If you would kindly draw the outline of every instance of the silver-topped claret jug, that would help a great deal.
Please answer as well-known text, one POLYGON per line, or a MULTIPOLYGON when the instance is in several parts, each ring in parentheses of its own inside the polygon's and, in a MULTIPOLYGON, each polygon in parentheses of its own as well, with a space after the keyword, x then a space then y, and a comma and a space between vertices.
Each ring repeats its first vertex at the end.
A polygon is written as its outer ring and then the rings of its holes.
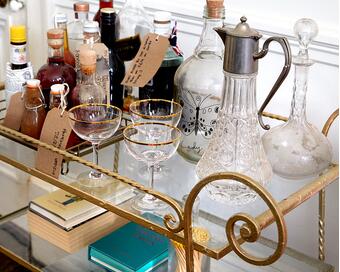
MULTIPOLYGON (((197 175, 201 179, 211 174, 221 172, 236 172, 248 176, 262 185, 266 185, 272 177, 272 169, 264 151, 259 131, 259 123, 263 128, 268 129, 262 120, 262 112, 289 73, 291 62, 291 52, 287 39, 283 37, 270 37, 264 42, 262 50, 259 50, 259 41, 262 35, 248 26, 247 18, 243 16, 236 28, 215 28, 225 45, 223 72, 224 72, 224 90, 221 104, 216 123, 216 127, 209 145, 197 165, 196 170, 197 175), (273 41, 279 42, 283 50, 285 59, 284 67, 268 96, 258 111, 256 103, 256 80, 258 69, 258 60, 267 54, 269 45, 273 41)), ((257 195, 248 187, 238 182, 231 180, 220 180, 210 183, 207 187, 210 197, 215 200, 232 205, 246 204, 255 200, 257 195)))

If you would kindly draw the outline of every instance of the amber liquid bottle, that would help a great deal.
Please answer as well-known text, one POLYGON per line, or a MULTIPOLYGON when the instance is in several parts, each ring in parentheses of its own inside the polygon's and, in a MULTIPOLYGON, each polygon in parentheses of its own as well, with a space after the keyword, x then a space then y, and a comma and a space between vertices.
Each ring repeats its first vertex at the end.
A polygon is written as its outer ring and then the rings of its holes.
POLYGON ((63 42, 64 36, 64 31, 61 29, 51 29, 47 31, 48 44, 49 48, 48 63, 42 66, 39 70, 37 74, 37 78, 41 81, 42 90, 44 95, 45 101, 50 101, 49 97, 50 93, 50 87, 54 84, 58 84, 67 83, 71 91, 76 85, 76 73, 74 69, 71 65, 65 63, 64 58, 63 42))
POLYGON ((27 81, 26 89, 24 93, 24 110, 23 117, 21 123, 21 132, 36 139, 40 138, 41 131, 46 117, 46 113, 44 99, 40 89, 40 81, 35 79, 27 81))
POLYGON ((99 8, 95 15, 93 19, 93 21, 97 21, 99 23, 99 27, 101 26, 100 17, 100 12, 101 14, 100 10, 103 8, 113 8, 113 0, 99 0, 99 8))
POLYGON ((64 58, 65 62, 73 67, 75 67, 75 58, 72 52, 70 51, 68 42, 67 23, 67 18, 66 14, 62 13, 57 13, 54 18, 55 22, 55 28, 58 28, 63 30, 64 32, 64 58))

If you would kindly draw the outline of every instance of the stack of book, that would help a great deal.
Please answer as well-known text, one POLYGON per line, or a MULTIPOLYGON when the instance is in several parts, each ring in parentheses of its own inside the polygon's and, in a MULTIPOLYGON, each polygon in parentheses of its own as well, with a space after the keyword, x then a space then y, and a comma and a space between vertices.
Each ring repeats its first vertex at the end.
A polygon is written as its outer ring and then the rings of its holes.
MULTIPOLYGON (((73 253, 106 235, 126 223, 126 220, 89 202, 62 190, 58 190, 35 199, 30 202, 28 216, 28 224, 31 232, 57 246, 70 253, 73 253)), ((117 205, 129 199, 134 195, 129 187, 124 187, 114 193, 114 198, 107 200, 116 205, 117 205)))

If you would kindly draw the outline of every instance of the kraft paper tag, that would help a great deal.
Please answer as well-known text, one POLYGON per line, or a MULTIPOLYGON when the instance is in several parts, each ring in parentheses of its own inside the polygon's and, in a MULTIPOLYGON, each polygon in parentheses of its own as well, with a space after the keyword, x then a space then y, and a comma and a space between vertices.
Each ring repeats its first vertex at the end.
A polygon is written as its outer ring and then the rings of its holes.
POLYGON ((7 110, 4 120, 3 125, 9 128, 14 130, 19 131, 24 111, 24 101, 22 97, 22 92, 17 92, 11 96, 7 110))
MULTIPOLYGON (((55 108, 49 111, 46 117, 42 130, 40 138, 41 141, 63 150, 65 149, 72 129, 69 123, 68 116, 68 112, 64 111, 63 115, 61 117, 61 109, 55 108)), ((48 150, 42 147, 38 147, 36 162, 36 168, 41 171, 58 179, 60 173, 63 156, 48 150)))
POLYGON ((131 65, 124 78, 121 84, 123 85, 135 87, 144 87, 153 77, 156 73, 160 66, 163 60, 165 54, 169 45, 169 42, 167 37, 159 35, 152 33, 147 34, 142 43, 136 56, 133 60, 131 65))

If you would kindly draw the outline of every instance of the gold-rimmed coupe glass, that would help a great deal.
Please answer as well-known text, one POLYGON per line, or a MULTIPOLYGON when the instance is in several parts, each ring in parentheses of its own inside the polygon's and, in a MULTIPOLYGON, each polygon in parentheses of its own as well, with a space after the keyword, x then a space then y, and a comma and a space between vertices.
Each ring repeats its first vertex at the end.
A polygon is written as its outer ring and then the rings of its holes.
MULTIPOLYGON (((81 138, 92 143, 93 151, 93 163, 98 164, 98 151, 100 142, 109 138, 112 137, 119 127, 121 121, 122 111, 117 107, 106 104, 81 104, 83 105, 76 106, 70 109, 68 113, 70 125, 75 133, 81 138)), ((101 173, 92 169, 90 172, 79 174, 78 180, 81 185, 88 187, 101 187, 106 186, 106 177, 101 173)))
MULTIPOLYGON (((176 151, 181 139, 181 133, 179 129, 173 126, 161 123, 136 123, 125 128, 123 132, 125 145, 130 154, 137 160, 145 162, 148 166, 149 172, 150 174, 148 188, 149 186, 152 190, 154 186, 154 169, 155 165, 170 158, 176 151), (158 132, 158 138, 153 137, 153 132, 156 128, 158 132)), ((135 209, 142 212, 148 211, 149 212, 153 212, 167 208, 167 205, 152 195, 148 194, 142 194, 136 197, 132 206, 135 209)))
MULTIPOLYGON (((178 103, 173 101, 161 99, 145 99, 136 101, 130 104, 129 109, 131 119, 134 124, 139 123, 145 123, 154 122, 161 123, 177 127, 181 117, 183 107, 178 103)), ((163 165, 157 164, 154 167, 154 172, 157 176, 162 177, 170 173, 170 169, 169 169, 163 165)), ((139 175, 144 176, 148 173, 148 169, 146 167, 142 167, 139 171, 139 175)), ((157 128, 152 133, 155 138, 157 138, 157 128)))

